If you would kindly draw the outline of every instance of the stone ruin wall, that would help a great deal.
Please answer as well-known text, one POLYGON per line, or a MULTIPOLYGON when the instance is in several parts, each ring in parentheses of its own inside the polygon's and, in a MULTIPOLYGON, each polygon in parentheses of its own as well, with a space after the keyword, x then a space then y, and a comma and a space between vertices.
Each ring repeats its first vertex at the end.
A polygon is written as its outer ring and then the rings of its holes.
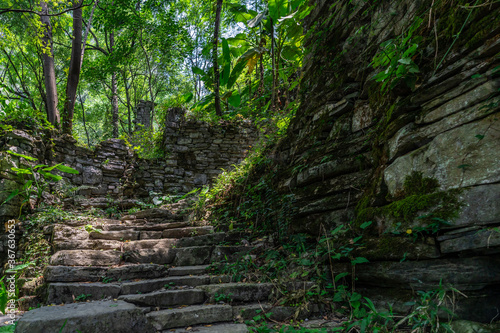
MULTIPOLYGON (((20 186, 10 168, 25 165, 25 160, 4 153, 8 150, 37 158, 37 163, 51 165, 62 163, 78 170, 79 174, 58 173, 69 182, 67 188, 77 187, 79 195, 87 197, 131 198, 148 196, 151 191, 159 194, 174 193, 186 193, 197 187, 208 184, 224 169, 229 169, 243 159, 258 138, 258 132, 249 122, 238 125, 211 125, 197 121, 187 121, 180 119, 176 122, 168 122, 165 135, 166 139, 165 143, 166 159, 149 160, 138 158, 133 151, 123 140, 109 139, 96 146, 94 150, 79 146, 73 137, 66 135, 43 141, 40 137, 34 137, 20 130, 9 132, 0 138, 0 202, 3 202, 10 192, 20 186)), ((18 216, 20 201, 16 199, 0 207, 0 220, 6 220, 18 216)), ((103 206, 107 205, 104 200, 103 206)))

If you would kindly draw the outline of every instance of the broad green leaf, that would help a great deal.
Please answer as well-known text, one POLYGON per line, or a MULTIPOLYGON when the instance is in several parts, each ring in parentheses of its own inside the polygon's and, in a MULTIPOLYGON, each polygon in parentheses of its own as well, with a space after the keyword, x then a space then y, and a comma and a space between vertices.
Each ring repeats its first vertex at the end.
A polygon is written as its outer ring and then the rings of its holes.
POLYGON ((253 28, 259 25, 264 18, 266 17, 266 13, 264 12, 262 12, 255 16, 253 19, 249 20, 247 24, 249 28, 253 28))
POLYGON ((351 261, 351 264, 356 265, 354 264, 368 263, 369 261, 369 260, 363 257, 359 257, 355 258, 355 259, 351 261))
POLYGON ((7 306, 8 300, 8 292, 3 280, 4 277, 2 277, 2 278, 0 281, 0 310, 4 315, 7 306))
POLYGON ((228 88, 226 89, 231 89, 234 84, 238 78, 240 76, 246 65, 246 62, 242 61, 239 61, 234 67, 231 73, 228 81, 226 87, 228 88))
POLYGON ((229 81, 230 71, 230 63, 226 63, 224 66, 223 70, 221 73, 221 80, 220 85, 223 86, 227 85, 228 79, 229 81))
POLYGON ((241 99, 239 94, 232 94, 228 99, 228 103, 231 105, 236 108, 240 106, 241 100, 241 99))
POLYGON ((48 172, 41 171, 40 174, 46 178, 52 179, 53 180, 58 181, 62 180, 62 177, 58 175, 50 174, 52 173, 48 172))
POLYGON ((201 69, 199 67, 193 66, 192 69, 193 73, 196 74, 201 75, 205 75, 206 73, 201 69))
POLYGON ((412 62, 411 58, 401 58, 403 59, 399 59, 398 62, 403 64, 408 65, 412 62))
POLYGON ((181 96, 181 103, 188 103, 192 100, 194 96, 193 93, 187 93, 181 96))
POLYGON ((37 159, 33 157, 17 153, 16 153, 12 151, 8 150, 7 153, 11 154, 11 155, 24 158, 31 161, 37 161, 37 159))
POLYGON ((269 5, 269 16, 275 21, 279 19, 281 17, 286 15, 287 14, 288 0, 269 0, 268 7, 269 5))
POLYGON ((32 172, 28 169, 12 167, 11 170, 15 172, 16 172, 17 175, 26 174, 32 174, 32 172))
POLYGON ((361 230, 362 229, 365 229, 372 224, 372 221, 368 221, 363 223, 360 225, 361 230))
POLYGON ((291 61, 295 61, 301 52, 301 50, 295 46, 285 45, 281 53, 281 57, 286 60, 291 61))
POLYGON ((341 279, 349 275, 349 273, 345 272, 343 273, 341 273, 335 276, 335 282, 337 282, 341 279))
POLYGON ((33 183, 33 180, 30 180, 26 182, 23 186, 23 190, 29 189, 33 183))
POLYGON ((56 169, 58 169, 60 171, 71 174, 79 174, 79 171, 68 166, 62 165, 63 164, 58 164, 57 166, 56 164, 56 169))
POLYGON ((230 58, 230 54, 228 42, 226 39, 222 39, 222 43, 223 57, 225 64, 230 64, 231 60, 230 58))
POLYGON ((19 194, 19 190, 17 189, 15 190, 9 194, 9 195, 4 201, 2 204, 2 205, 6 203, 11 200, 19 194))

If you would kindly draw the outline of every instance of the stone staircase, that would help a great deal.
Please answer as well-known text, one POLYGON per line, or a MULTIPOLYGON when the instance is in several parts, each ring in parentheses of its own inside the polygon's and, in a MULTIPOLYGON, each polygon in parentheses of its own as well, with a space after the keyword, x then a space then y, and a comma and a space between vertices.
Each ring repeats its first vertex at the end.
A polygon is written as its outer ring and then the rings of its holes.
MULTIPOLYGON (((44 273, 44 277, 47 284, 47 303, 51 305, 27 312, 19 321, 15 332, 182 332, 189 331, 202 332, 248 332, 246 325, 234 322, 250 319, 262 310, 269 310, 272 306, 266 303, 273 288, 272 283, 233 283, 230 276, 209 276, 206 269, 210 263, 223 260, 236 261, 249 254, 254 247, 237 245, 217 245, 237 242, 243 236, 241 232, 214 232, 213 226, 193 226, 181 212, 171 213, 176 210, 150 209, 126 216, 119 220, 98 219, 92 223, 77 221, 55 225, 50 230, 56 251, 44 273)), ((284 320, 294 315, 295 308, 280 307, 273 309, 273 319, 284 320)), ((303 286, 290 285, 290 289, 303 288, 303 286)))

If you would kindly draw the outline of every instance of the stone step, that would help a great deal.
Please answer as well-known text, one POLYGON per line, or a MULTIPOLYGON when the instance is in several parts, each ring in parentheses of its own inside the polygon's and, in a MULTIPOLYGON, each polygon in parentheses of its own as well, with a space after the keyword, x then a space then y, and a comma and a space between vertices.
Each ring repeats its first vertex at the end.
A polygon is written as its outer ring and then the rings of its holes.
POLYGON ((201 324, 210 324, 220 322, 232 321, 232 307, 228 305, 195 305, 187 307, 150 312, 146 316, 146 317, 156 330, 164 330, 172 328, 186 327, 201 324))
POLYGON ((137 240, 139 239, 139 235, 140 233, 138 231, 130 230, 130 226, 127 230, 112 231, 90 232, 89 234, 89 238, 92 239, 113 240, 122 241, 130 240, 132 241, 137 240))
POLYGON ((182 228, 168 229, 164 230, 162 234, 162 238, 179 238, 190 237, 200 235, 204 235, 208 234, 213 233, 213 229, 214 230, 212 226, 203 226, 199 227, 186 227, 182 228))
POLYGON ((148 309, 139 308, 132 304, 122 301, 100 301, 96 302, 91 302, 68 304, 61 306, 51 306, 43 307, 26 312, 18 321, 15 331, 17 333, 78 332, 101 332, 112 333, 135 332, 153 333, 157 331, 146 319, 145 313, 148 309))
POLYGON ((181 228, 190 226, 190 222, 184 222, 174 221, 166 223, 147 223, 145 220, 143 224, 130 223, 128 224, 121 223, 119 224, 111 224, 103 226, 101 230, 108 231, 130 230, 143 231, 162 231, 168 229, 181 228))
POLYGON ((205 265, 209 264, 213 250, 213 246, 194 246, 196 247, 176 248, 175 258, 172 264, 175 266, 188 266, 205 265))
MULTIPOLYGON (((281 322, 285 322, 295 318, 297 307, 287 306, 274 306, 268 303, 261 302, 259 303, 253 303, 236 306, 233 306, 233 318, 238 321, 252 320, 256 316, 265 313, 270 314, 269 319, 281 322)), ((309 317, 313 314, 319 312, 319 309, 317 305, 310 305, 308 309, 302 309, 299 311, 297 319, 304 319, 309 317)))
POLYGON ((110 281, 108 283, 96 282, 90 283, 86 282, 58 283, 50 283, 48 287, 48 304, 58 304, 74 302, 77 297, 81 295, 85 295, 84 300, 100 300, 107 297, 116 298, 121 295, 146 294, 166 288, 181 288, 186 286, 193 287, 210 283, 210 278, 207 274, 203 276, 191 276, 170 277, 130 282, 110 281))
POLYGON ((148 234, 146 239, 128 241, 99 239, 81 240, 74 240, 53 242, 57 251, 66 250, 104 250, 133 251, 142 249, 161 248, 170 248, 177 243, 178 239, 161 239, 161 231, 140 232, 142 238, 144 233, 158 233, 156 240, 154 235, 148 234))
POLYGON ((156 219, 160 218, 163 219, 178 220, 182 220, 183 216, 179 214, 174 214, 168 210, 156 208, 151 208, 153 209, 148 209, 137 212, 133 214, 122 216, 121 219, 123 221, 127 220, 148 219, 156 219))
POLYGON ((197 266, 185 266, 173 267, 168 270, 169 277, 170 276, 177 276, 194 275, 198 275, 205 274, 209 265, 199 265, 197 266))
POLYGON ((132 282, 123 283, 121 287, 120 295, 124 295, 142 293, 146 293, 161 289, 167 286, 174 288, 182 286, 197 286, 206 284, 210 282, 210 277, 207 275, 203 275, 201 276, 172 276, 164 278, 158 279, 145 280, 132 282))
POLYGON ((94 239, 90 240, 76 240, 54 241, 53 243, 56 251, 69 250, 78 250, 76 249, 85 250, 120 250, 123 243, 121 241, 111 240, 107 240, 94 239))
POLYGON ((181 238, 177 244, 178 247, 189 247, 198 246, 213 245, 217 245, 224 242, 234 242, 240 240, 245 234, 241 232, 232 232, 228 233, 220 232, 210 233, 205 235, 201 235, 190 237, 181 238))
POLYGON ((216 300, 216 296, 226 295, 227 301, 236 302, 248 302, 267 301, 271 292, 274 287, 272 283, 221 283, 223 284, 218 284, 199 286, 197 288, 205 292, 208 302, 214 303, 216 300))
POLYGON ((51 257, 50 261, 50 265, 79 266, 109 266, 118 265, 121 261, 122 253, 116 251, 78 250, 63 250, 56 253, 51 257))
POLYGON ((190 333, 194 332, 199 333, 245 333, 249 332, 248 327, 244 324, 223 323, 222 324, 199 326, 191 327, 190 325, 188 328, 172 329, 163 332, 182 333, 190 333))
POLYGON ((165 308, 174 306, 200 304, 205 301, 205 294, 202 290, 192 289, 180 289, 178 290, 167 290, 157 291, 145 294, 127 295, 120 296, 119 299, 140 306, 149 306, 157 308, 165 308))
POLYGON ((148 278, 152 279, 164 277, 168 274, 167 268, 163 265, 149 264, 130 264, 117 267, 104 267, 60 266, 47 266, 44 271, 44 277, 47 282, 95 282, 102 281, 104 277, 113 281, 124 280, 122 281, 128 280, 148 278))

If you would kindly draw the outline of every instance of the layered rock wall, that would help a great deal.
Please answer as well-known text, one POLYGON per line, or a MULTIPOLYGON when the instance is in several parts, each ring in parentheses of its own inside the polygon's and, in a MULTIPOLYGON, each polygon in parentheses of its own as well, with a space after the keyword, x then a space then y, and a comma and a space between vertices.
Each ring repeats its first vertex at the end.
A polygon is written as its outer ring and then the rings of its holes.
POLYGON ((470 297, 457 302, 457 314, 470 319, 488 321, 497 316, 500 306, 500 279, 499 264, 500 242, 500 82, 499 77, 500 28, 497 3, 465 10, 463 2, 452 4, 441 1, 338 1, 334 3, 320 0, 308 19, 310 53, 304 62, 303 103, 289 127, 287 136, 275 150, 281 169, 280 191, 294 194, 298 211, 291 226, 293 231, 318 234, 342 224, 361 233, 360 224, 371 221, 372 225, 362 232, 364 248, 356 254, 371 260, 369 264, 356 265, 357 286, 373 299, 402 305, 412 291, 436 289, 440 284, 454 286, 470 297), (393 87, 383 90, 380 83, 372 79, 376 74, 389 69, 388 65, 373 69, 372 60, 384 48, 394 56, 396 65, 415 63, 420 70, 411 75, 407 72, 395 73, 393 87), (417 26, 411 37, 408 29, 417 26), (415 43, 417 52, 408 51, 415 43), (386 48, 391 42, 395 48, 386 48))

